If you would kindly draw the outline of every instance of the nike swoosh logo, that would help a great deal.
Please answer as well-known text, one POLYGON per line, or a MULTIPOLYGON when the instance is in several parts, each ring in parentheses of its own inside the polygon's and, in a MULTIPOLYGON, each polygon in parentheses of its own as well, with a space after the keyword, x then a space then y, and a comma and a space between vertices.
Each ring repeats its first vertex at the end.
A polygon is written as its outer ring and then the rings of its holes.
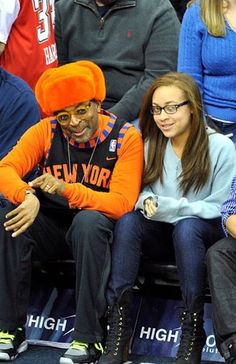
POLYGON ((118 159, 115 157, 106 157, 106 159, 107 161, 112 160, 118 159))

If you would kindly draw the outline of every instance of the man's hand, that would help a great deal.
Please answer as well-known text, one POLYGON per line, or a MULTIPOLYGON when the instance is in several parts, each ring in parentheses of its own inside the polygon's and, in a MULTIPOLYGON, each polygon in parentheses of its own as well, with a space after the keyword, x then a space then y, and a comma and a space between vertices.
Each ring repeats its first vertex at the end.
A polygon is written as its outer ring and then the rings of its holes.
POLYGON ((18 236, 27 230, 33 223, 38 213, 40 205, 40 203, 37 197, 33 194, 27 194, 24 201, 16 208, 7 214, 6 217, 9 220, 4 223, 5 230, 8 231, 13 231, 12 237, 16 237, 18 236))
POLYGON ((236 215, 230 215, 226 221, 226 228, 228 233, 235 239, 236 239, 236 215))
POLYGON ((150 197, 146 199, 145 198, 144 205, 144 212, 146 216, 150 218, 154 215, 156 214, 158 206, 157 202, 151 197, 150 197))
POLYGON ((65 182, 56 178, 50 174, 46 173, 47 174, 44 174, 39 177, 28 183, 29 185, 30 186, 34 188, 39 188, 45 192, 52 194, 56 194, 60 195, 64 192, 65 186, 65 182))

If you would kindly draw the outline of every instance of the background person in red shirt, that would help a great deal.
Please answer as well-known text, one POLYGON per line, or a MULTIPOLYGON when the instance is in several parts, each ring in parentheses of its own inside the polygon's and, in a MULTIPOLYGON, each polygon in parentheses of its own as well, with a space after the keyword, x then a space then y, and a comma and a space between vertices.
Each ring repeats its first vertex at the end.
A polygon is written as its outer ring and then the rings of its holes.
POLYGON ((57 66, 57 54, 54 36, 54 0, 46 0, 42 1, 36 0, 9 0, 5 1, 1 1, 0 18, 0 65, 6 70, 24 79, 30 86, 34 90, 36 82, 41 74, 48 68, 57 66))

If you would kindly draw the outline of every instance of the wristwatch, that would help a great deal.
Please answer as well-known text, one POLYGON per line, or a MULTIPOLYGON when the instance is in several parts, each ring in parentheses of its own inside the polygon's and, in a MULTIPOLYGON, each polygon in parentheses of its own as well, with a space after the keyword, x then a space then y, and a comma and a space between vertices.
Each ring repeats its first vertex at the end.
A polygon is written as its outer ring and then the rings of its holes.
POLYGON ((25 191, 25 195, 34 194, 35 196, 35 191, 31 189, 29 189, 25 191))

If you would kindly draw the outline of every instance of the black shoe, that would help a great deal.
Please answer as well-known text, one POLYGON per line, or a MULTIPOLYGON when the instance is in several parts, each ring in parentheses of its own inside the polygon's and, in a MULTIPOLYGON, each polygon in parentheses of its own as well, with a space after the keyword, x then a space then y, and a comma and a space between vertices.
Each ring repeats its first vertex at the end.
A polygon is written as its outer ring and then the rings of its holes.
POLYGON ((229 364, 236 364, 236 342, 233 342, 228 345, 228 350, 230 357, 225 360, 226 363, 229 364))
POLYGON ((132 330, 130 322, 130 310, 132 299, 132 290, 126 290, 119 298, 116 303, 112 307, 108 308, 107 314, 108 322, 108 328, 105 346, 105 349, 98 362, 98 364, 122 364, 128 360, 129 344, 132 333, 132 330))
POLYGON ((75 339, 71 344, 69 348, 65 353, 60 359, 60 364, 72 364, 89 363, 93 363, 95 364, 101 355, 103 351, 102 345, 100 343, 96 344, 88 344, 76 341, 75 339))
POLYGON ((201 364, 201 358, 202 350, 205 344, 206 340, 206 336, 205 332, 203 328, 203 319, 201 313, 193 313, 185 310, 182 314, 181 323, 181 327, 182 331, 181 336, 179 348, 174 362, 176 364, 201 364))
POLYGON ((15 359, 18 355, 18 354, 23 352, 27 350, 28 344, 25 338, 25 329, 23 328, 19 328, 14 331, 15 332, 7 331, 1 331, 0 329, 0 361, 10 361, 15 359))
POLYGON ((225 363, 230 364, 236 364, 236 334, 234 334, 232 335, 220 344, 220 352, 223 357, 224 357, 225 361, 225 363))

